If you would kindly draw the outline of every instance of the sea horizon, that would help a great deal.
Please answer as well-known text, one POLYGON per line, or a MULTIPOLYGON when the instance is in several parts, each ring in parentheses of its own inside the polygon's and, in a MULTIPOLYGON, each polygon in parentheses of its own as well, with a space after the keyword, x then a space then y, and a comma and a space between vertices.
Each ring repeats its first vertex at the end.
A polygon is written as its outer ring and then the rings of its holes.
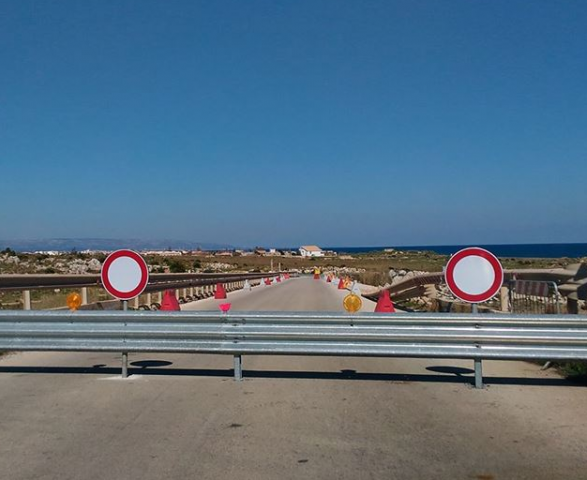
MULTIPOLYGON (((587 243, 515 243, 513 244, 464 244, 442 245, 395 245, 373 246, 320 246, 325 250, 342 254, 346 253, 351 254, 379 252, 389 249, 408 251, 427 251, 442 255, 450 255, 464 248, 474 246, 484 248, 490 251, 498 257, 525 258, 580 258, 587 257, 587 243)), ((177 240, 145 241, 139 241, 132 239, 60 239, 58 246, 51 240, 42 239, 33 241, 25 241, 26 246, 17 242, 5 242, 6 247, 11 246, 17 252, 59 251, 60 252, 92 250, 97 251, 111 251, 123 248, 128 248, 140 251, 165 249, 182 250, 193 250, 200 248, 205 251, 235 250, 236 249, 253 250, 255 247, 242 247, 226 244, 211 242, 196 242, 177 240)), ((277 250, 298 250, 299 246, 276 247, 277 250)))
POLYGON ((339 253, 365 253, 382 251, 386 249, 391 249, 407 251, 428 251, 443 255, 450 255, 464 248, 473 246, 487 249, 498 257, 529 258, 578 258, 587 257, 587 243, 543 243, 521 244, 471 244, 449 245, 410 245, 398 246, 394 245, 384 246, 356 247, 324 247, 325 250, 329 250, 339 253))

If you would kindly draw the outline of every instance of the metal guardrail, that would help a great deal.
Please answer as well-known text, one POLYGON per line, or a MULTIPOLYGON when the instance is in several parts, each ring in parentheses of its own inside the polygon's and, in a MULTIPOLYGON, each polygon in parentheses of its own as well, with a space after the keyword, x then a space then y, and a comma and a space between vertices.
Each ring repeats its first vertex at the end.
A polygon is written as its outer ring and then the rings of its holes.
POLYGON ((524 315, 370 314, 264 313, 218 314, 210 312, 94 312, 0 311, 0 350, 25 351, 98 351, 123 353, 123 376, 127 376, 126 352, 174 352, 227 354, 235 356, 235 379, 242 379, 242 354, 358 356, 474 359, 475 363, 475 386, 482 388, 482 359, 557 360, 587 359, 587 322, 577 317, 554 315, 524 315))
MULTIPOLYGON (((91 275, 87 274, 75 275, 47 274, 1 274, 0 279, 0 291, 66 288, 101 287, 100 275, 91 275)), ((162 288, 180 288, 203 285, 217 282, 236 281, 247 279, 258 279, 278 275, 285 272, 274 272, 268 273, 256 272, 254 273, 239 273, 181 274, 150 274, 147 290, 155 291, 162 288)))
MULTIPOLYGON (((121 307, 121 302, 114 300, 101 301, 93 304, 87 304, 87 287, 102 287, 100 275, 71 275, 49 274, 0 274, 0 291, 23 291, 22 303, 25 310, 31 310, 31 290, 42 289, 81 288, 83 303, 82 309, 97 307, 101 309, 121 307)), ((277 271, 279 272, 229 273, 196 274, 192 273, 168 274, 150 274, 149 282, 143 293, 148 295, 154 292, 161 292, 168 289, 175 290, 211 286, 217 283, 230 284, 273 277, 287 272, 277 271)))

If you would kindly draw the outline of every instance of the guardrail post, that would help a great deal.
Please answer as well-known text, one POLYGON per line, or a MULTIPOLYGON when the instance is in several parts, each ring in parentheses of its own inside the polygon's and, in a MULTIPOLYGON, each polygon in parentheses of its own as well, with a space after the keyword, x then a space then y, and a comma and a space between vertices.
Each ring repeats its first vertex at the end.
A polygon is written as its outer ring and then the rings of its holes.
POLYGON ((87 305, 88 303, 88 291, 87 287, 82 287, 81 291, 82 305, 87 305))
POLYGON ((234 355, 234 380, 237 381, 242 381, 243 377, 242 364, 242 356, 240 355, 234 355))
POLYGON ((567 298, 567 313, 570 314, 578 314, 579 310, 578 299, 572 297, 574 296, 570 295, 567 298))
POLYGON ((160 291, 158 293, 158 303, 161 304, 162 302, 163 297, 163 293, 164 292, 160 291))
POLYGON ((134 298, 134 308, 137 309, 139 308, 140 302, 140 295, 139 295, 134 298))
POLYGON ((122 366, 121 377, 124 378, 128 378, 128 352, 122 352, 122 366))
POLYGON ((506 286, 502 286, 500 291, 500 295, 501 311, 504 312, 509 312, 510 308, 509 307, 509 288, 506 286))
POLYGON ((147 304, 149 307, 149 309, 152 303, 152 296, 150 292, 146 294, 147 298, 147 304))
POLYGON ((482 364, 482 360, 480 359, 475 359, 474 361, 475 383, 475 388, 478 389, 483 389, 483 385, 482 364))
POLYGON ((31 297, 30 290, 23 290, 22 294, 23 304, 23 309, 26 310, 31 310, 31 297))

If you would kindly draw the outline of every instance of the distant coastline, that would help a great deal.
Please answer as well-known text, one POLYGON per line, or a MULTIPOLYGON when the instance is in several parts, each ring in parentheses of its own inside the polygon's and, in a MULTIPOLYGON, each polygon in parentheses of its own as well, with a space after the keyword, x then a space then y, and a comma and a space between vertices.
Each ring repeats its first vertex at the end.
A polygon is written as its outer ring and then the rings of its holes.
MULTIPOLYGON (((0 240, 0 251, 5 248, 11 248, 18 252, 53 251, 65 252, 90 250, 95 251, 111 251, 121 248, 131 248, 139 251, 152 250, 200 250, 208 251, 235 250, 235 246, 227 244, 170 239, 156 240, 79 238, 53 238, 49 239, 25 240, 0 240)), ((407 251, 429 251, 441 255, 450 255, 463 248, 474 246, 485 248, 499 257, 506 258, 579 258, 587 257, 587 243, 543 243, 537 244, 450 245, 382 246, 351 247, 337 246, 321 246, 326 250, 333 251, 339 253, 357 254, 375 252, 382 252, 386 249, 391 249, 407 251)), ((286 248, 278 248, 278 250, 298 251, 299 246, 291 246, 286 248)))
POLYGON ((123 248, 128 248, 141 251, 148 250, 165 250, 169 249, 188 250, 221 250, 234 249, 233 245, 207 242, 190 241, 174 239, 148 240, 137 239, 85 238, 48 238, 44 239, 13 239, 4 240, 0 239, 0 249, 9 248, 19 252, 52 251, 64 252, 89 250, 98 251, 111 251, 123 248))
POLYGON ((562 243, 560 244, 512 244, 490 245, 457 245, 415 246, 392 246, 370 247, 324 247, 325 249, 334 251, 338 253, 365 253, 381 251, 391 248, 399 250, 410 251, 431 251, 438 254, 445 255, 449 255, 469 246, 476 246, 484 248, 490 251, 499 257, 528 258, 576 258, 587 257, 587 243, 562 243))

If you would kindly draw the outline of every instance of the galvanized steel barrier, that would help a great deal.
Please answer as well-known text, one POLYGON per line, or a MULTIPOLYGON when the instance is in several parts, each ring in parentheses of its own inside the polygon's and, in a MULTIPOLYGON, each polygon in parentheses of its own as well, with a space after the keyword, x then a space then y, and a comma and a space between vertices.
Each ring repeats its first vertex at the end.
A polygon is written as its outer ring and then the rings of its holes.
MULTIPOLYGON (((75 275, 47 274, 0 274, 0 291, 23 291, 23 306, 25 310, 31 310, 31 290, 42 289, 82 288, 83 309, 87 308, 87 287, 102 287, 100 275, 91 274, 75 275)), ((194 273, 166 274, 150 274, 149 283, 143 292, 148 295, 152 292, 161 292, 168 289, 176 290, 211 286, 217 283, 231 283, 258 280, 269 278, 288 272, 276 272, 223 273, 198 274, 194 273)), ((106 301, 101 303, 115 302, 121 307, 121 301, 106 301)))
MULTIPOLYGON (((279 312, 219 314, 212 312, 101 312, 2 311, 0 315, 0 350, 25 351, 181 352, 186 353, 208 353, 233 355, 235 360, 235 379, 242 378, 242 355, 315 355, 473 359, 479 367, 481 359, 560 360, 587 359, 587 321, 582 317, 552 315, 390 314, 359 314, 353 315, 334 313, 279 312)), ((482 387, 482 369, 475 368, 475 386, 482 387)))
MULTIPOLYGON (((15 290, 22 290, 68 288, 101 287, 101 279, 99 274, 0 274, 0 290, 6 291, 15 290)), ((153 273, 149 275, 149 284, 146 290, 159 290, 165 288, 180 288, 204 285, 212 283, 234 281, 249 279, 256 279, 278 275, 286 272, 270 272, 226 273, 191 273, 163 274, 153 273)))

